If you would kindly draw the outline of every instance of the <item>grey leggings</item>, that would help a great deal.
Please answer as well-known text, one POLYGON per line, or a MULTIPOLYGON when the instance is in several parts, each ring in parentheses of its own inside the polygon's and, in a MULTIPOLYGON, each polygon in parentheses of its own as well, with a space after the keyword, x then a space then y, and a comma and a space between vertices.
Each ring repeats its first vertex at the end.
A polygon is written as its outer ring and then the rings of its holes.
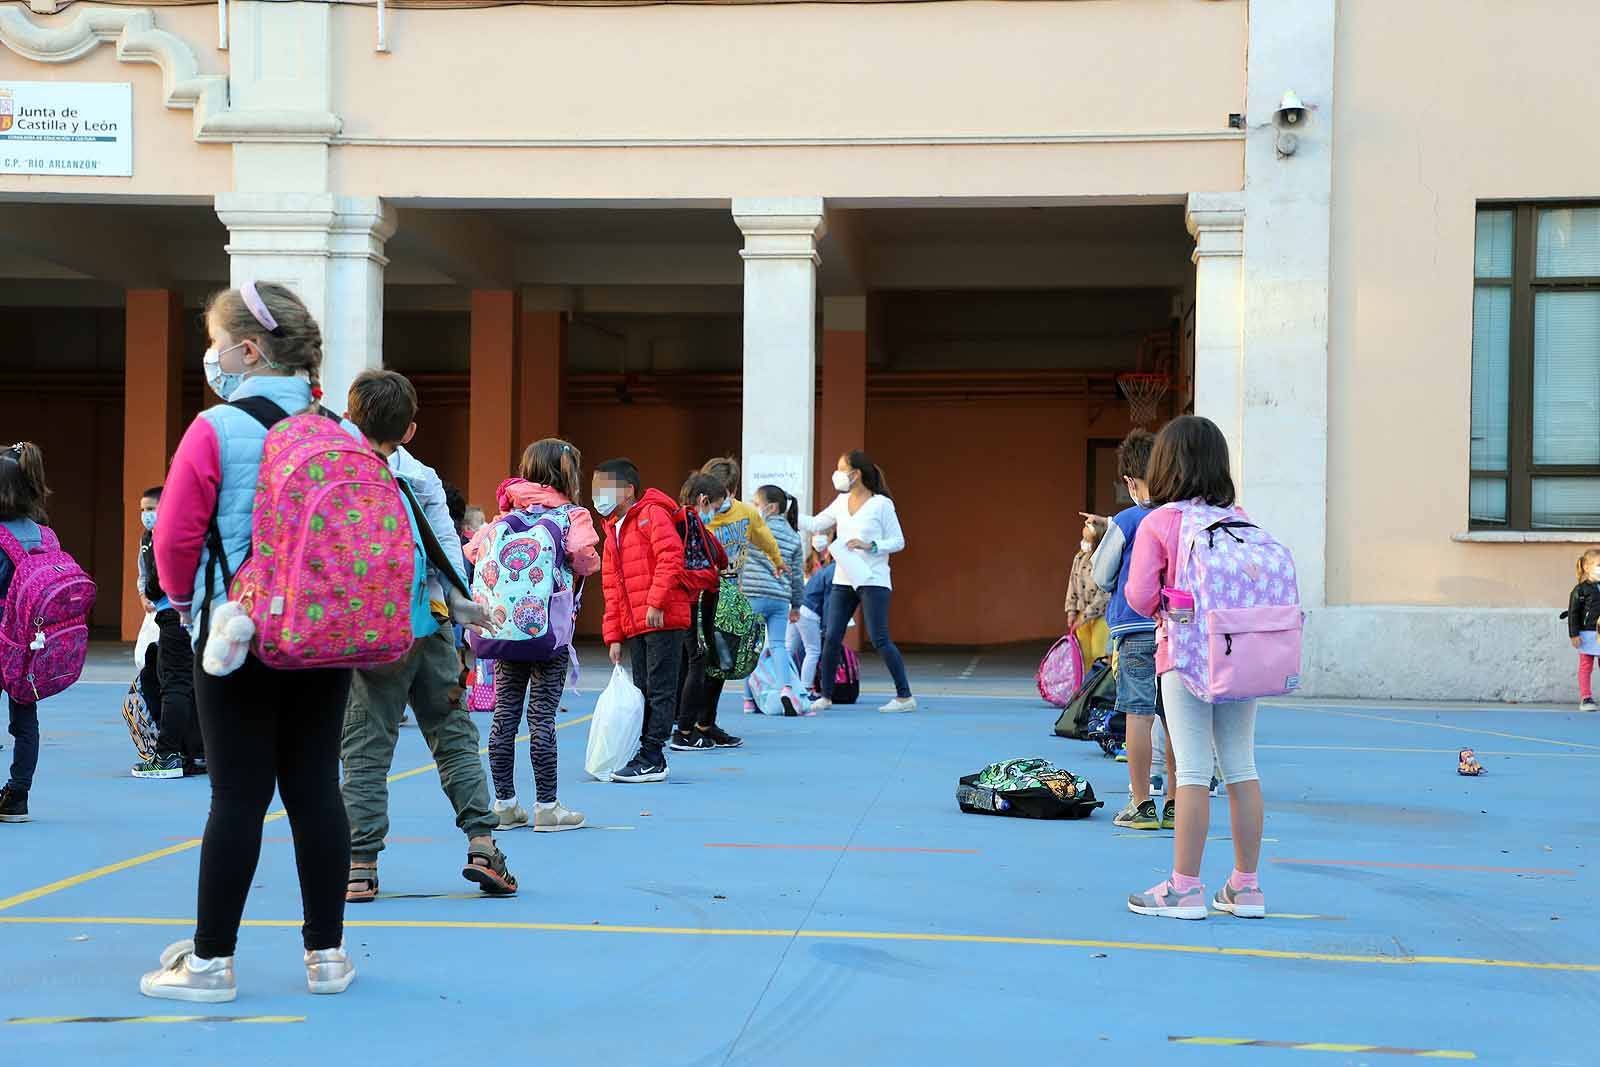
POLYGON ((496 706, 488 740, 490 768, 497 800, 509 800, 516 796, 514 768, 514 744, 522 718, 525 699, 530 733, 530 755, 533 768, 537 802, 550 803, 557 800, 557 756, 555 720, 566 681, 570 660, 564 655, 542 663, 496 662, 494 668, 496 706))
POLYGON ((1207 786, 1211 779, 1213 746, 1223 781, 1229 785, 1258 779, 1254 757, 1254 738, 1257 703, 1251 700, 1212 704, 1202 701, 1189 692, 1176 672, 1168 671, 1160 679, 1168 735, 1177 762, 1177 782, 1179 786, 1207 786))

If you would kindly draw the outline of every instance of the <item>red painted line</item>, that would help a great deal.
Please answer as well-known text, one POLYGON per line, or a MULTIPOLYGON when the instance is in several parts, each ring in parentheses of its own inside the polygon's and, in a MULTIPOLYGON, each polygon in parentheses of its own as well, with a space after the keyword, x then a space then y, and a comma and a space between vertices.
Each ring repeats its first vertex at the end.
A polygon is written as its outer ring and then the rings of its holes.
POLYGON ((958 854, 978 855, 980 850, 956 849, 879 847, 822 845, 745 844, 730 843, 706 843, 704 847, 713 848, 768 850, 806 850, 891 853, 958 854))
POLYGON ((1365 861, 1344 861, 1297 859, 1280 859, 1274 858, 1270 862, 1277 864, 1356 866, 1387 868, 1509 873, 1575 876, 1576 872, 1572 870, 1560 869, 1540 869, 1484 866, 1463 866, 1365 861))
MULTIPOLYGON (((435 839, 424 837, 390 837, 385 839, 385 843, 431 843, 435 839)), ((263 843, 292 843, 292 837, 272 836, 263 836, 263 843)), ((194 842, 203 840, 198 836, 168 836, 163 840, 182 842, 194 842)))

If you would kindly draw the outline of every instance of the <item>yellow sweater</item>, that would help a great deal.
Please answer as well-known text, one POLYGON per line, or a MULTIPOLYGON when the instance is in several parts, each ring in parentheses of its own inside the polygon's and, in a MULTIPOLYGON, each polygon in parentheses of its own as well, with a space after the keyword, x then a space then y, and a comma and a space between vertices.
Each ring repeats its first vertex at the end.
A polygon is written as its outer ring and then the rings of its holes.
POLYGON ((708 525, 726 551, 731 565, 737 570, 741 569, 748 546, 752 543, 772 561, 775 572, 784 566, 779 547, 768 526, 754 507, 735 498, 730 498, 728 509, 716 514, 708 525))

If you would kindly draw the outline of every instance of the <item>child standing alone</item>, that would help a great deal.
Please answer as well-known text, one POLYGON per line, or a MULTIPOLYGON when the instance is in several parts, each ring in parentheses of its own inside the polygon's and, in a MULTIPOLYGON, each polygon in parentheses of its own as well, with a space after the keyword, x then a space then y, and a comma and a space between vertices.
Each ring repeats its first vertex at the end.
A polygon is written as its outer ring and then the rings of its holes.
POLYGON ((1592 673, 1600 653, 1600 642, 1597 638, 1597 627, 1600 623, 1600 548, 1585 550, 1577 562, 1577 582, 1570 594, 1568 611, 1562 616, 1567 620, 1571 645, 1579 651, 1578 670, 1578 684, 1580 696, 1579 711, 1594 712, 1598 709, 1592 693, 1592 673))

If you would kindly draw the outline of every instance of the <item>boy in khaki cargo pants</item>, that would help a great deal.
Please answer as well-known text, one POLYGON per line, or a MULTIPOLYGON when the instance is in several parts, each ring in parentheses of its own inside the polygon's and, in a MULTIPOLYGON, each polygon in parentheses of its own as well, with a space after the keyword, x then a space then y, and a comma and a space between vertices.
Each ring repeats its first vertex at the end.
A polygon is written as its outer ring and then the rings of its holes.
POLYGON ((465 595, 460 545, 437 474, 401 447, 414 436, 417 399, 411 383, 400 373, 371 369, 356 378, 348 394, 347 423, 388 460, 391 470, 409 489, 418 506, 425 542, 431 531, 430 560, 439 551, 456 573, 445 576, 430 562, 429 590, 436 620, 447 619, 431 633, 418 637, 403 660, 381 668, 355 671, 342 733, 343 794, 352 833, 348 902, 374 901, 378 891, 377 858, 389 829, 387 783, 397 744, 400 723, 408 702, 437 765, 442 787, 456 813, 456 824, 470 840, 463 876, 491 895, 513 895, 518 886, 491 834, 499 822, 491 807, 478 730, 462 704, 461 665, 446 614, 468 626, 483 622, 483 611, 465 595))

